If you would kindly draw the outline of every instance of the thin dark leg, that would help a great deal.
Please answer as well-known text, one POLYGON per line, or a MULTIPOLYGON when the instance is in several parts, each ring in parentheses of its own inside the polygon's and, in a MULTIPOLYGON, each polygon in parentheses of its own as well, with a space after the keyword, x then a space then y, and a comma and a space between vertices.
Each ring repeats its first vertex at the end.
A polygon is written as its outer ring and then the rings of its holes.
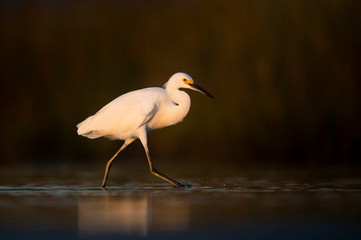
POLYGON ((154 175, 170 183, 179 188, 183 188, 186 187, 182 184, 170 178, 156 170, 153 166, 153 164, 150 157, 148 150, 146 148, 146 153, 150 169, 150 172, 154 175))
POLYGON ((147 134, 145 126, 142 130, 144 131, 140 131, 139 138, 145 150, 147 158, 149 164, 150 172, 154 175, 170 183, 179 188, 183 188, 186 187, 182 184, 172 179, 161 173, 155 169, 151 160, 147 144, 147 134))
POLYGON ((130 143, 134 141, 134 139, 130 139, 126 140, 122 146, 116 153, 107 163, 105 173, 102 184, 102 187, 105 188, 106 186, 107 181, 109 173, 109 171, 111 167, 114 160, 119 153, 127 147, 130 143))

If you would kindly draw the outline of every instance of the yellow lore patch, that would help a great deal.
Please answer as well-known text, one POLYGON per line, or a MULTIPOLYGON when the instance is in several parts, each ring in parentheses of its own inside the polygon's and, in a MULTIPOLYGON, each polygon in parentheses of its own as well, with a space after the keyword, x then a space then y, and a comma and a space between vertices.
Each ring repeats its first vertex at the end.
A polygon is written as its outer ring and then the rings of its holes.
POLYGON ((185 78, 183 78, 183 82, 188 85, 191 84, 193 84, 193 81, 185 78))

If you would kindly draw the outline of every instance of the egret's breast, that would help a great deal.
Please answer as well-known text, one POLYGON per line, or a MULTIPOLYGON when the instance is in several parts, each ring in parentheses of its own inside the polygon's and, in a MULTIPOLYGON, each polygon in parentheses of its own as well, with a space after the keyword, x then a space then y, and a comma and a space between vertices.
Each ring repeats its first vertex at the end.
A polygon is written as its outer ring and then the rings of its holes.
POLYGON ((157 112, 153 118, 151 119, 147 125, 149 129, 157 129, 162 128, 176 124, 184 119, 185 116, 181 114, 180 113, 177 105, 172 102, 168 100, 167 102, 163 102, 160 106, 157 112))

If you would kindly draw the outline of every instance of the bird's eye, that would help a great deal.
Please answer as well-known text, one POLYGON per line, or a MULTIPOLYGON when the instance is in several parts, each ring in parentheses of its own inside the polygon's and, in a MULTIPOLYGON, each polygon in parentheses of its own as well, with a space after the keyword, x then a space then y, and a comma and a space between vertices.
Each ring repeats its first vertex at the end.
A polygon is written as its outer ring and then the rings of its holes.
POLYGON ((183 78, 183 82, 185 82, 186 84, 187 80, 186 78, 185 78, 183 78))

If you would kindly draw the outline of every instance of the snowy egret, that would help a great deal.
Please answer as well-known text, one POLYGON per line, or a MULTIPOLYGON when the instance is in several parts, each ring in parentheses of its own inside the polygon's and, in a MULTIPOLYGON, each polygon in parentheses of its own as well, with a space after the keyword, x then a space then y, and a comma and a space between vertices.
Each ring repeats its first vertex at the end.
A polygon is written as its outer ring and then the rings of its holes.
POLYGON ((110 168, 116 156, 130 144, 135 140, 139 138, 145 150, 149 165, 150 171, 152 174, 178 187, 184 187, 184 185, 170 178, 156 170, 150 157, 147 142, 147 131, 161 128, 173 125, 183 120, 189 110, 191 102, 189 96, 186 92, 179 90, 182 88, 198 91, 212 98, 214 98, 211 94, 196 84, 190 76, 184 73, 176 73, 164 84, 164 88, 154 87, 133 91, 120 96, 109 103, 101 109, 94 115, 89 117, 85 120, 77 125, 78 129, 77 134, 93 139, 100 137, 106 137, 110 139, 119 139, 125 141, 121 147, 111 159, 107 163, 103 180, 102 187, 105 188, 110 168))

